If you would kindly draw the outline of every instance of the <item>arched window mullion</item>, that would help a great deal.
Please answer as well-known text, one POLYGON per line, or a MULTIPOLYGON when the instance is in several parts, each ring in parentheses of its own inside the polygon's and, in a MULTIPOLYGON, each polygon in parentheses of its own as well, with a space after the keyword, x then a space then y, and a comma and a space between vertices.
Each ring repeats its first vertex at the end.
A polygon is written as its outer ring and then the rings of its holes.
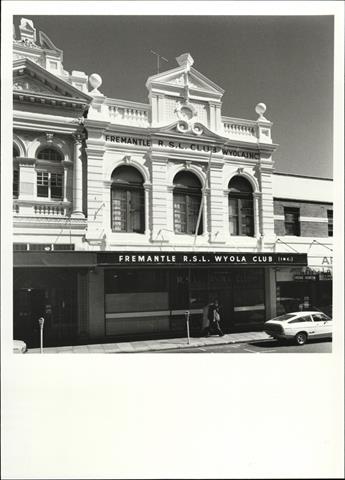
POLYGON ((62 163, 63 157, 61 153, 57 149, 49 147, 41 149, 37 154, 37 159, 43 161, 41 165, 38 163, 36 170, 36 183, 37 197, 51 199, 49 200, 62 201, 64 198, 64 175, 62 163))
MULTIPOLYGON (((175 233, 190 234, 195 234, 195 231, 202 197, 201 196, 201 186, 199 181, 195 175, 189 172, 180 172, 175 176, 174 183, 173 197, 174 227, 175 233)), ((200 223, 198 235, 202 234, 203 227, 201 221, 200 223)))
POLYGON ((254 206, 252 189, 248 181, 241 177, 234 177, 229 183, 229 221, 230 235, 239 236, 254 236, 254 206))
POLYGON ((143 186, 143 180, 141 174, 137 170, 132 167, 123 166, 117 168, 113 173, 112 177, 111 196, 111 223, 113 232, 144 233, 145 229, 145 194, 143 186))
POLYGON ((18 199, 19 195, 19 190, 20 174, 19 169, 18 162, 15 162, 16 158, 20 156, 19 148, 15 145, 13 145, 13 161, 14 159, 13 168, 13 198, 18 199))

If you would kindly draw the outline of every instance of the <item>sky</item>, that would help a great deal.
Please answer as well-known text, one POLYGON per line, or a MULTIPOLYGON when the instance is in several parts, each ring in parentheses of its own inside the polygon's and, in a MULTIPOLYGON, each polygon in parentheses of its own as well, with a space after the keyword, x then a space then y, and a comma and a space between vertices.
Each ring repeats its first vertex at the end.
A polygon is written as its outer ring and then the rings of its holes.
MULTIPOLYGON (((329 15, 315 16, 215 16, 205 15, 182 16, 178 15, 162 16, 94 16, 22 15, 33 20, 36 28, 45 32, 57 47, 64 51, 64 68, 69 71, 74 70, 100 74, 103 80, 100 90, 109 97, 148 103, 147 91, 145 84, 148 77, 156 73, 156 57, 149 52, 154 50, 170 61, 161 63, 161 71, 177 67, 176 57, 188 51, 194 59, 194 68, 225 90, 221 115, 256 120, 255 105, 263 101, 267 107, 265 117, 273 122, 272 133, 273 142, 280 145, 274 155, 276 172, 328 178, 332 178, 333 134, 333 17, 329 15)), ((15 17, 15 25, 19 24, 19 17, 15 17)))

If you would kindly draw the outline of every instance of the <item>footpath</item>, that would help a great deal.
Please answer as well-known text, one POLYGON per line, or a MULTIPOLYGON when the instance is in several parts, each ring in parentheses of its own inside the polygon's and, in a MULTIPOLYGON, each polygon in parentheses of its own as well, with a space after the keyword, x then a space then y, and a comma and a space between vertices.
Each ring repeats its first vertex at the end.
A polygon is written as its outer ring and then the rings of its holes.
MULTIPOLYGON (((226 334, 221 337, 217 336, 203 337, 191 337, 189 343, 187 338, 160 339, 140 341, 112 343, 97 344, 55 347, 48 347, 43 349, 43 353, 47 354, 50 353, 56 354, 57 353, 100 353, 104 354, 119 353, 139 353, 157 351, 209 346, 212 345, 219 345, 265 340, 270 338, 265 332, 246 332, 244 333, 236 333, 226 334)), ((27 353, 41 353, 39 348, 29 349, 27 353)))

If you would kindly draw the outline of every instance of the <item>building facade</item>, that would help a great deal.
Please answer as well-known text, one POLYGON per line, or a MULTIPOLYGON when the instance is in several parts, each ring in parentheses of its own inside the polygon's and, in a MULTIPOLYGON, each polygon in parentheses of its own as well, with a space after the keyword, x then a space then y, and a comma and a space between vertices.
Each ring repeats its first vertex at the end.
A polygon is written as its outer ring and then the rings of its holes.
POLYGON ((14 335, 34 347, 38 341, 38 317, 45 317, 45 343, 55 345, 150 336, 181 335, 185 333, 185 313, 189 313, 193 333, 199 331, 203 307, 216 295, 221 301, 224 330, 230 331, 260 328, 265 320, 280 313, 313 306, 329 312, 332 304, 332 254, 333 212, 331 180, 276 173, 274 167, 274 153, 278 146, 271 139, 272 124, 265 116, 266 106, 260 102, 255 108, 257 120, 248 120, 224 116, 222 110, 224 90, 195 69, 190 53, 179 55, 176 68, 152 76, 147 80, 148 104, 105 97, 101 92, 102 78, 98 75, 78 71, 66 72, 63 67, 63 54, 43 32, 37 32, 32 22, 23 18, 14 36, 13 89, 13 169, 14 335))

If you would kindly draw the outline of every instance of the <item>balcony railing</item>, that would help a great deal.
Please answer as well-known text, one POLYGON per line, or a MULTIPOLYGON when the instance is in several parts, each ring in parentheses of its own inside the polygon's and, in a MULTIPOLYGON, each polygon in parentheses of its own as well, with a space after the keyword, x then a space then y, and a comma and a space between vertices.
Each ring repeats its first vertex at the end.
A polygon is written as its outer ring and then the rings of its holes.
POLYGON ((45 217, 52 218, 59 218, 63 219, 69 217, 71 210, 71 206, 70 202, 65 202, 56 204, 50 203, 39 202, 35 200, 32 201, 28 200, 23 200, 17 199, 13 201, 13 213, 15 217, 30 217, 41 218, 45 217))
POLYGON ((118 124, 135 126, 144 127, 149 127, 150 123, 150 109, 149 105, 139 103, 127 102, 123 100, 107 99, 106 104, 108 108, 109 116, 111 121, 118 124))
POLYGON ((227 117, 222 117, 222 121, 225 135, 231 137, 237 137, 235 138, 244 137, 248 137, 251 139, 257 139, 258 133, 257 125, 255 121, 245 120, 227 117))

